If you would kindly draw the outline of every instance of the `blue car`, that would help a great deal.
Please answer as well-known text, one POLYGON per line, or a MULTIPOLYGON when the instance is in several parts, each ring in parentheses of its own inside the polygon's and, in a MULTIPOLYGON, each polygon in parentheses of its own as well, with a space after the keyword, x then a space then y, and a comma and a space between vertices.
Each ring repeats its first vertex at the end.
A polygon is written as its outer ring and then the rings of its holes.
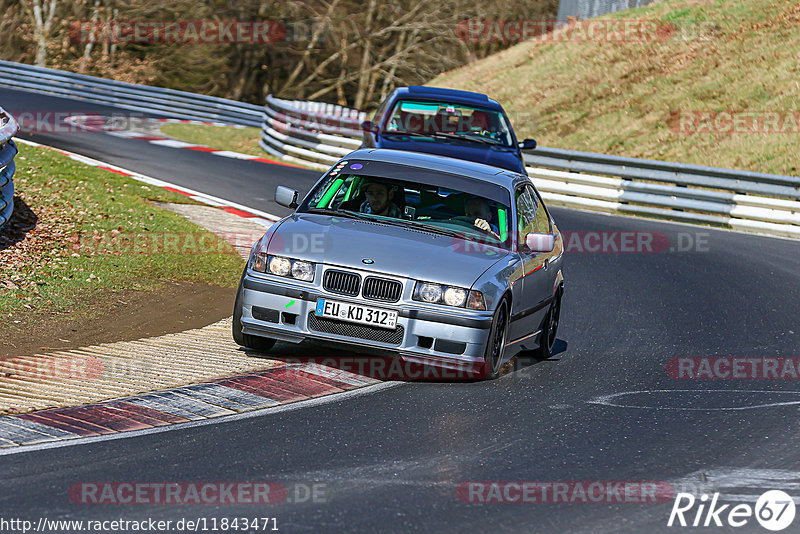
POLYGON ((363 148, 379 148, 428 153, 481 163, 527 175, 521 150, 536 148, 536 142, 532 138, 518 142, 508 117, 499 103, 482 94, 457 90, 418 86, 397 88, 379 107, 372 121, 363 121, 363 148))

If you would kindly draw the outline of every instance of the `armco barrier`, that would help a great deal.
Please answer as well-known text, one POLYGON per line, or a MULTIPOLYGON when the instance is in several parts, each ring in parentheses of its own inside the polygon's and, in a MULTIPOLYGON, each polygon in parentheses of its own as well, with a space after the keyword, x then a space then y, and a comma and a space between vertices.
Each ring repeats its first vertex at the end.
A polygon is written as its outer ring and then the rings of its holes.
POLYGON ((15 170, 14 158, 17 153, 17 147, 11 138, 18 130, 18 125, 14 118, 0 107, 0 230, 10 218, 13 210, 13 204, 14 188, 13 177, 15 170))
POLYGON ((232 124, 261 127, 263 110, 261 106, 221 98, 150 86, 127 83, 63 71, 4 61, 0 61, 0 86, 27 91, 53 95, 59 97, 93 102, 130 110, 162 115, 171 118, 226 122, 232 124))
POLYGON ((360 122, 366 119, 366 113, 351 109, 324 103, 281 100, 268 95, 266 101, 260 146, 266 151, 276 157, 322 170, 326 169, 343 156, 359 147, 361 143, 361 135, 360 122))
MULTIPOLYGON (((542 147, 524 155, 532 179, 549 203, 583 209, 658 217, 788 237, 800 238, 800 178, 657 161, 628 158, 542 147)), ((361 144, 360 122, 367 118, 364 112, 324 103, 284 100, 268 96, 264 107, 180 91, 121 82, 16 63, 0 61, 0 86, 95 102, 121 108, 183 119, 210 120, 262 127, 260 146, 274 157, 324 170, 361 144)), ((4 184, 2 204, 7 211, 13 163, 0 176, 0 184, 4 184)), ((9 141, 7 151, 17 151, 13 143, 9 141)))
MULTIPOLYGON (((524 153, 528 174, 546 200, 552 204, 597 211, 634 214, 718 226, 779 236, 800 238, 800 178, 651 160, 646 160, 542 147, 524 153)), ((360 122, 367 114, 350 109, 318 103, 282 100, 269 96, 266 101, 260 146, 274 156, 323 170, 361 144, 360 122)))

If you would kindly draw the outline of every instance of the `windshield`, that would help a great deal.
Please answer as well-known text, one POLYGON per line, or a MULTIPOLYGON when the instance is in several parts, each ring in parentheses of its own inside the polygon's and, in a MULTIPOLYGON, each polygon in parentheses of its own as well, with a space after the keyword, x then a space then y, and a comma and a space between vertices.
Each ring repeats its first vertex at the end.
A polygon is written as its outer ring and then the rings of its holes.
POLYGON ((513 147, 511 129, 503 115, 496 111, 445 102, 436 102, 403 100, 396 104, 384 128, 384 133, 413 135, 428 137, 439 134, 506 147, 513 147))
POLYGON ((365 218, 445 235, 508 249, 512 246, 509 229, 510 212, 507 191, 500 186, 484 182, 460 180, 456 189, 445 174, 427 174, 416 181, 358 174, 340 174, 332 172, 311 192, 304 203, 298 208, 299 212, 335 214, 347 217, 365 218))

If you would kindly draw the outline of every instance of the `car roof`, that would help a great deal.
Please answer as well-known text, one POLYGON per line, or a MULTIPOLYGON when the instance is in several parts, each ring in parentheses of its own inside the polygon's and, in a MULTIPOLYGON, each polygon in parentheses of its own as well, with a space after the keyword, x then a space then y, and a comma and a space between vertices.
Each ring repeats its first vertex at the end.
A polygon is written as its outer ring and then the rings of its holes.
POLYGON ((424 153, 390 149, 363 148, 352 152, 341 159, 349 161, 356 159, 422 168, 435 171, 463 176, 500 185, 513 190, 519 182, 530 182, 526 176, 508 170, 493 166, 461 159, 438 155, 424 153))
POLYGON ((435 87, 419 86, 410 86, 406 87, 397 88, 394 93, 395 99, 402 97, 406 97, 417 98, 427 100, 445 100, 457 104, 464 104, 478 106, 488 109, 498 111, 502 111, 502 106, 496 101, 484 94, 473 92, 435 87))

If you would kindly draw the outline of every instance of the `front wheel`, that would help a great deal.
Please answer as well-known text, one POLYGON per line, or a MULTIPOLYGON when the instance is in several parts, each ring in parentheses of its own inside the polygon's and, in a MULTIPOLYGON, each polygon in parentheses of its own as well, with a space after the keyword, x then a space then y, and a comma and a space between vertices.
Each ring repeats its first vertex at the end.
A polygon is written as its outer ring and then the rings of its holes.
POLYGON ((492 326, 488 338, 484 358, 484 363, 480 373, 480 377, 489 380, 498 378, 505 351, 505 346, 509 320, 509 309, 508 300, 504 298, 499 304, 492 321, 492 326))
POLYGON ((235 342, 244 347, 259 351, 266 352, 273 348, 276 342, 275 339, 268 338, 246 334, 242 333, 242 324, 241 319, 242 315, 243 297, 243 278, 240 282, 235 301, 232 322, 232 333, 235 342))
POLYGON ((556 294, 543 323, 542 331, 540 335, 539 343, 539 347, 536 351, 536 358, 543 360, 547 359, 551 357, 556 338, 560 318, 561 300, 561 291, 559 290, 556 294))

